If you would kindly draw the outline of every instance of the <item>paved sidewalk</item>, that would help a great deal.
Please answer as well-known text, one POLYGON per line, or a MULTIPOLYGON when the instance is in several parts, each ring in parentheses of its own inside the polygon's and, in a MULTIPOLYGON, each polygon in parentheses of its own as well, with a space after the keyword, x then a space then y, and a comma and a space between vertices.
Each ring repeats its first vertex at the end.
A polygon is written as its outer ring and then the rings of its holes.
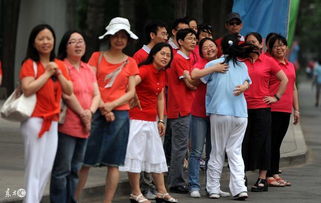
MULTIPOLYGON (((24 170, 23 146, 22 139, 19 133, 19 123, 11 122, 4 120, 0 118, 0 193, 0 202, 20 202, 21 199, 16 192, 21 188, 23 188, 24 170)), ((306 158, 307 149, 301 127, 300 125, 295 126, 291 124, 281 147, 281 166, 288 166, 290 165, 304 163, 306 158)), ((87 184, 82 199, 82 203, 88 197, 97 194, 103 194, 105 177, 106 173, 106 168, 95 168, 91 169, 87 184)), ((117 196, 122 195, 128 195, 129 187, 126 173, 121 173, 121 182, 118 189, 117 196)), ((48 186, 45 192, 44 202, 49 202, 48 199, 49 190, 48 186)), ((0 106, 2 105, 3 101, 0 101, 0 106)))

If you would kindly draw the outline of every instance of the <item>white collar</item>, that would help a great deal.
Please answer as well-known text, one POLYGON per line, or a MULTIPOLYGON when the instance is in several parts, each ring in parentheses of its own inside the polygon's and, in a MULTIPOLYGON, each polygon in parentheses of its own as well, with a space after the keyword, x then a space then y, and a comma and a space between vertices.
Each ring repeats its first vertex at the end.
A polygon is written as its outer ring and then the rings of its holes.
POLYGON ((174 49, 179 49, 179 48, 174 42, 173 38, 172 37, 168 40, 168 44, 174 49))
POLYGON ((188 59, 190 59, 189 56, 188 56, 180 50, 179 51, 178 49, 177 54, 180 54, 183 58, 188 59))
POLYGON ((147 53, 149 54, 151 50, 147 45, 143 45, 142 49, 147 53))

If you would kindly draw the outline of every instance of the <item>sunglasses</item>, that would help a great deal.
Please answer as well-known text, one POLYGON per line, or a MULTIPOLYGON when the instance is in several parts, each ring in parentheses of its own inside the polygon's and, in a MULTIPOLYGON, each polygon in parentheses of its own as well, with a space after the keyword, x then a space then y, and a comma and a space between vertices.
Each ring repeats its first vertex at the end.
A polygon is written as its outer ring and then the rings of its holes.
POLYGON ((236 25, 240 25, 242 23, 239 21, 234 21, 227 23, 231 26, 236 25))

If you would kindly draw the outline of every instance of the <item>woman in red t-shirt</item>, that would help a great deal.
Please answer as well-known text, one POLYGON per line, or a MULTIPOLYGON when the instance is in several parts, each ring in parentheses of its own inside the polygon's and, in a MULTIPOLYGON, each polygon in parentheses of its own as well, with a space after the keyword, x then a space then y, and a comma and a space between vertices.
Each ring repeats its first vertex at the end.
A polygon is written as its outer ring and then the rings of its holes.
POLYGON ((94 72, 90 66, 82 61, 82 57, 85 55, 86 47, 85 39, 81 33, 77 31, 67 31, 60 42, 58 58, 64 61, 74 88, 74 93, 70 96, 63 95, 64 97, 64 101, 68 107, 65 116, 64 122, 58 126, 58 147, 51 176, 50 193, 50 199, 52 203, 71 202, 75 202, 74 195, 78 180, 78 174, 83 161, 90 129, 91 119, 92 115, 96 110, 100 101, 100 97, 96 77, 94 72))
POLYGON ((135 77, 139 72, 136 62, 133 58, 126 55, 123 51, 126 47, 130 39, 139 39, 131 30, 129 22, 126 18, 118 17, 112 19, 106 29, 106 33, 99 38, 102 39, 106 36, 109 47, 108 51, 94 52, 89 60, 89 64, 93 67, 96 72, 96 76, 101 97, 99 110, 93 115, 93 119, 91 133, 88 142, 84 160, 84 165, 81 170, 79 183, 76 193, 76 198, 79 198, 79 193, 84 186, 87 178, 90 167, 104 166, 109 169, 107 171, 104 202, 112 202, 119 180, 119 166, 124 165, 129 129, 129 117, 128 115, 129 105, 128 101, 135 96, 135 77))
MULTIPOLYGON (((288 51, 287 42, 286 38, 280 35, 276 35, 270 39, 269 44, 269 50, 271 55, 276 61, 280 67, 284 72, 288 78, 288 82, 287 87, 284 93, 278 102, 271 104, 271 167, 268 173, 268 182, 270 186, 289 186, 292 184, 286 181, 280 177, 279 172, 280 150, 281 144, 283 139, 286 134, 289 125, 291 113, 293 112, 294 120, 294 124, 298 123, 300 115, 299 110, 298 94, 295 82, 296 78, 296 74, 294 65, 286 59, 287 51, 288 51)), ((271 95, 275 95, 280 82, 276 77, 271 77, 270 87, 271 95)))
POLYGON ((258 48, 246 59, 244 61, 247 66, 249 75, 252 81, 251 87, 244 93, 247 102, 248 116, 248 123, 242 146, 242 154, 245 166, 245 171, 251 171, 259 169, 259 176, 255 184, 251 188, 251 192, 260 192, 268 190, 268 186, 266 176, 267 171, 270 167, 270 155, 271 145, 270 141, 271 119, 271 104, 277 102, 281 97, 285 91, 288 80, 285 74, 272 57, 260 53, 263 47, 261 34, 254 32, 248 34, 245 38, 246 42, 254 45, 258 48), (276 89, 277 89, 275 95, 271 96, 269 86, 272 77, 276 77, 280 82, 276 89))
POLYGON ((133 202, 142 202, 146 203, 151 202, 142 195, 139 184, 140 172, 144 171, 152 174, 158 192, 156 195, 156 202, 176 202, 178 201, 170 196, 165 188, 163 172, 167 172, 167 166, 161 138, 165 134, 164 111, 164 98, 165 76, 165 70, 169 65, 173 56, 172 50, 169 44, 165 43, 158 43, 152 48, 148 57, 139 70, 141 72, 135 77, 136 83, 136 97, 139 102, 138 106, 135 105, 130 111, 130 125, 129 138, 124 166, 119 169, 123 171, 127 171, 131 187, 132 192, 129 199, 133 202))
POLYGON ((24 139, 25 155, 25 182, 26 196, 24 202, 29 203, 40 203, 46 185, 50 176, 56 153, 58 136, 57 137, 58 118, 60 110, 60 104, 62 93, 72 95, 72 85, 70 81, 63 62, 55 59, 54 48, 55 50, 55 35, 51 26, 45 24, 41 24, 33 28, 29 37, 26 57, 22 65, 20 73, 20 77, 22 89, 25 96, 36 94, 37 102, 31 117, 21 124, 21 132, 24 139), (33 70, 36 68, 37 73, 33 70))

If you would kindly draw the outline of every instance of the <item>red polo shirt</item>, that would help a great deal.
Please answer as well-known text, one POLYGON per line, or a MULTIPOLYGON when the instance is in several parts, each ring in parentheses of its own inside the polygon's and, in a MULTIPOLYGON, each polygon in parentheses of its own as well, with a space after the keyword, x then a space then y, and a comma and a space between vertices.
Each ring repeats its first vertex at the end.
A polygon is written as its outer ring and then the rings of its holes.
MULTIPOLYGON (((192 115, 200 117, 206 117, 205 101, 206 89, 207 85, 201 82, 197 88, 196 92, 195 90, 195 95, 192 106, 191 113, 192 115)), ((200 58, 201 60, 192 67, 194 68, 203 69, 208 61, 202 58, 200 58)))
POLYGON ((217 46, 217 50, 218 52, 217 53, 217 57, 220 57, 222 54, 222 46, 221 45, 223 37, 221 37, 217 39, 216 38, 215 42, 217 46))
POLYGON ((192 103, 194 96, 195 91, 191 90, 186 86, 184 80, 178 78, 183 75, 184 70, 191 72, 192 68, 190 60, 183 52, 179 51, 175 55, 173 60, 171 64, 171 68, 167 72, 168 91, 167 112, 168 118, 177 118, 180 116, 186 116, 190 114, 191 110, 192 103))
MULTIPOLYGON (((294 87, 296 78, 296 74, 294 65, 290 62, 286 60, 286 63, 284 64, 276 60, 276 61, 279 65, 279 67, 283 70, 286 75, 288 79, 288 82, 286 90, 278 102, 274 103, 271 104, 271 111, 276 112, 283 112, 292 113, 293 99, 294 87)), ((270 86, 271 96, 275 95, 278 89, 280 82, 277 78, 276 76, 272 76, 270 82, 270 86)))
POLYGON ((147 65, 142 65, 139 70, 139 75, 142 79, 141 83, 136 86, 136 93, 139 99, 142 109, 140 109, 137 107, 130 109, 129 114, 131 119, 143 120, 148 121, 156 121, 157 117, 157 104, 158 96, 161 92, 165 86, 165 70, 158 70, 151 64, 147 65))
POLYGON ((248 68, 248 72, 250 77, 252 81, 252 83, 250 87, 246 92, 245 90, 245 96, 247 103, 247 105, 248 109, 269 108, 270 106, 271 105, 265 103, 263 100, 265 96, 269 96, 270 94, 269 84, 270 82, 271 76, 276 75, 281 69, 274 59, 270 57, 263 54, 261 54, 257 60, 253 63, 252 63, 250 59, 245 59, 245 61, 244 61, 248 68))
POLYGON ((150 52, 150 48, 145 45, 143 47, 136 52, 135 53, 133 56, 133 57, 136 61, 136 62, 138 65, 146 60, 150 52))

